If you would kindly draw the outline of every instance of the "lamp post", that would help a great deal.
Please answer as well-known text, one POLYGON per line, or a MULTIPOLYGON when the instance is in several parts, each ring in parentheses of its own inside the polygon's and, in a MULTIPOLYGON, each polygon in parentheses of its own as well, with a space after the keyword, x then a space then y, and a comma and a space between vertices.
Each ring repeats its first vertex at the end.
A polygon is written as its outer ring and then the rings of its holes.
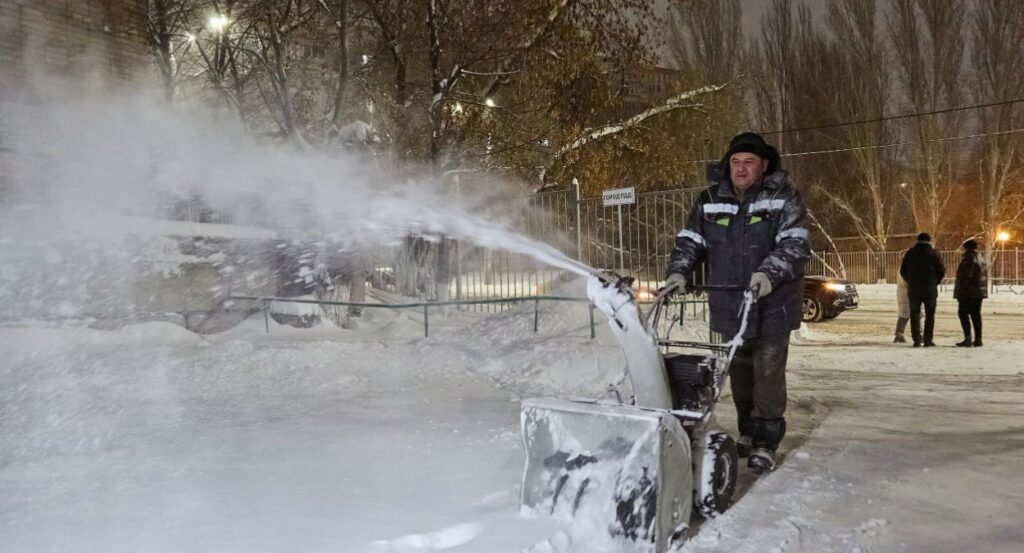
MULTIPOLYGON (((999 231, 996 236, 996 240, 999 244, 999 259, 1005 266, 1005 247, 1006 243, 1010 238, 1010 234, 1006 231, 999 231)), ((1003 271, 1001 271, 1003 278, 1006 278, 1006 268, 1004 267, 1003 271)))

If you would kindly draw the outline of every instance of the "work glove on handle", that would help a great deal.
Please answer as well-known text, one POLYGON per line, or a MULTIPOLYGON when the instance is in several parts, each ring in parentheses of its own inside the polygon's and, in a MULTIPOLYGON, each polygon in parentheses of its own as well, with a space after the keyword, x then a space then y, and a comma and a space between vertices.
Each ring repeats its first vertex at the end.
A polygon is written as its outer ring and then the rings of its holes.
POLYGON ((663 286, 662 287, 660 295, 666 297, 670 297, 680 293, 684 292, 687 284, 687 280, 685 276, 680 273, 671 273, 667 278, 663 286))
POLYGON ((754 272, 752 275, 749 286, 750 289, 753 293, 756 300, 761 299, 770 294, 773 288, 772 284, 767 275, 761 272, 754 272))

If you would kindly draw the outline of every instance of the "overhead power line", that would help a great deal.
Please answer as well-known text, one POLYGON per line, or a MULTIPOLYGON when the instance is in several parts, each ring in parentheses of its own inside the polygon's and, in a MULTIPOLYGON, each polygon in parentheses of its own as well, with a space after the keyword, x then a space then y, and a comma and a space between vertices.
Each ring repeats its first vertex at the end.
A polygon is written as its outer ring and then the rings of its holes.
MULTIPOLYGON (((950 137, 945 137, 922 141, 908 141, 875 145, 871 145, 834 149, 809 151, 780 154, 780 157, 792 157, 825 154, 829 154, 874 149, 880 149, 929 143, 970 139, 1011 134, 1020 132, 1024 132, 1024 128, 1009 130, 950 137)), ((706 159, 702 160, 690 160, 689 163, 715 163, 721 161, 720 159, 706 159)))
POLYGON ((1024 102, 1024 98, 1011 100, 951 108, 926 112, 921 112, 889 116, 839 123, 803 127, 762 132, 763 135, 771 135, 834 128, 903 119, 978 109, 1008 105, 1024 102))
POLYGON ((790 157, 833 153, 873 149, 878 149, 938 142, 961 140, 1011 134, 1019 132, 1024 132, 1024 128, 1010 130, 951 137, 945 137, 922 141, 909 141, 878 145, 872 145, 839 149, 798 152, 786 154, 780 154, 780 157, 790 157))

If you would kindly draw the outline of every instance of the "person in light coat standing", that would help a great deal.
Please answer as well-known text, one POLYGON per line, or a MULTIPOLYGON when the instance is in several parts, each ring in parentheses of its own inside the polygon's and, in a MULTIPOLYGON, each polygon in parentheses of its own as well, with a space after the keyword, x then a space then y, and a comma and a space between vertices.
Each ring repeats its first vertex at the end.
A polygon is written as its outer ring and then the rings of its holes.
POLYGON ((894 343, 906 343, 905 331, 910 318, 910 304, 908 294, 907 284, 902 276, 897 275, 897 311, 898 317, 895 332, 894 343))

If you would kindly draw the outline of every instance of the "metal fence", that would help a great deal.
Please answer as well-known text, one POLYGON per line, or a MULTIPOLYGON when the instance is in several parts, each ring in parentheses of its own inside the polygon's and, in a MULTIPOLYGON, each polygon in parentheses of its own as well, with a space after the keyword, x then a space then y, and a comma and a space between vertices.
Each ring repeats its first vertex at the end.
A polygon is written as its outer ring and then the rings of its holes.
MULTIPOLYGON (((499 206, 504 212, 521 212, 514 222, 515 228, 531 237, 554 247, 569 256, 597 269, 635 278, 640 288, 653 289, 660 283, 678 230, 688 213, 692 200, 701 189, 684 189, 662 192, 638 193, 636 205, 604 208, 601 198, 580 198, 577 190, 538 193, 526 198, 513 198, 499 206)), ((572 280, 574 275, 542 264, 524 255, 476 247, 462 242, 453 262, 449 296, 458 299, 504 297, 556 293, 565 282, 572 280)), ((503 306, 485 305, 481 309, 499 309, 503 306)))
MULTIPOLYGON (((885 252, 815 252, 807 267, 807 274, 812 274, 843 277, 850 281, 858 284, 881 283, 896 283, 904 251, 887 251, 885 252)), ((1017 249, 997 249, 982 255, 988 266, 989 281, 995 287, 1024 286, 1024 251, 1017 249)), ((955 278, 955 272, 961 258, 961 252, 954 250, 938 251, 947 270, 946 281, 951 283, 955 278)))
MULTIPOLYGON (((676 233, 684 225, 693 201, 704 188, 691 188, 678 190, 638 193, 634 205, 603 207, 601 197, 580 198, 571 191, 551 192, 537 195, 534 205, 539 209, 553 214, 560 221, 559 232, 575 234, 576 248, 563 250, 595 268, 615 271, 620 274, 633 276, 646 285, 658 282, 663 278, 676 233)), ((815 251, 806 269, 807 274, 845 277, 852 282, 862 284, 885 282, 895 284, 904 251, 868 252, 837 252, 815 251)), ((1024 249, 996 249, 983 255, 988 267, 989 280, 995 286, 1024 286, 1024 249)), ((952 280, 962 254, 956 250, 939 251, 947 270, 947 280, 952 280)), ((541 228, 528 229, 531 235, 546 241, 552 236, 541 228)))
MULTIPOLYGON (((570 256, 600 270, 609 270, 636 278, 640 286, 653 288, 662 280, 677 231, 684 225, 693 201, 703 188, 691 188, 678 190, 638 193, 634 205, 604 207, 601 197, 581 198, 576 190, 549 192, 534 195, 529 200, 529 215, 519 228, 531 236, 557 247, 570 256)), ((868 252, 841 252, 815 251, 806 269, 806 274, 843 277, 857 284, 896 283, 904 251, 868 252)), ((531 260, 501 252, 477 253, 494 257, 489 265, 498 267, 496 290, 480 285, 479 272, 463 273, 467 281, 462 290, 463 297, 486 297, 490 294, 516 295, 531 287, 514 284, 525 282, 539 286, 534 293, 549 292, 544 288, 558 282, 561 272, 543 268, 528 269, 536 264, 531 260), (532 270, 536 276, 526 277, 532 270)), ((989 279, 995 291, 1024 287, 1024 249, 998 249, 984 254, 988 269, 989 279)), ((947 270, 947 282, 952 283, 961 255, 959 251, 939 251, 947 270)), ((468 266, 479 266, 478 261, 463 262, 468 266)))
MULTIPOLYGON (((637 193, 635 204, 605 207, 601 197, 582 198, 577 187, 566 190, 552 191, 488 202, 481 210, 484 214, 505 221, 507 225, 594 268, 634 277, 641 288, 655 288, 663 278, 676 234, 685 223, 693 201, 704 188, 694 188, 637 193)), ((468 300, 533 296, 565 293, 564 284, 574 276, 524 255, 479 247, 468 241, 447 243, 450 262, 447 271, 437 269, 436 258, 403 259, 403 247, 379 247, 366 254, 365 266, 372 284, 429 300, 468 300), (421 281, 409 286, 410 273, 421 281), (447 290, 437 284, 447 281, 447 290)), ((806 274, 844 277, 857 284, 896 282, 903 251, 836 253, 816 250, 808 264, 806 274)), ((995 288, 1024 286, 1024 251, 1000 249, 988 253, 989 278, 995 288)), ((191 199, 176 204, 176 218, 216 222, 228 222, 191 199)), ((949 279, 953 277, 961 255, 956 251, 941 251, 949 279)), ((510 307, 510 303, 479 303, 472 308, 480 310, 501 310, 510 307)))

